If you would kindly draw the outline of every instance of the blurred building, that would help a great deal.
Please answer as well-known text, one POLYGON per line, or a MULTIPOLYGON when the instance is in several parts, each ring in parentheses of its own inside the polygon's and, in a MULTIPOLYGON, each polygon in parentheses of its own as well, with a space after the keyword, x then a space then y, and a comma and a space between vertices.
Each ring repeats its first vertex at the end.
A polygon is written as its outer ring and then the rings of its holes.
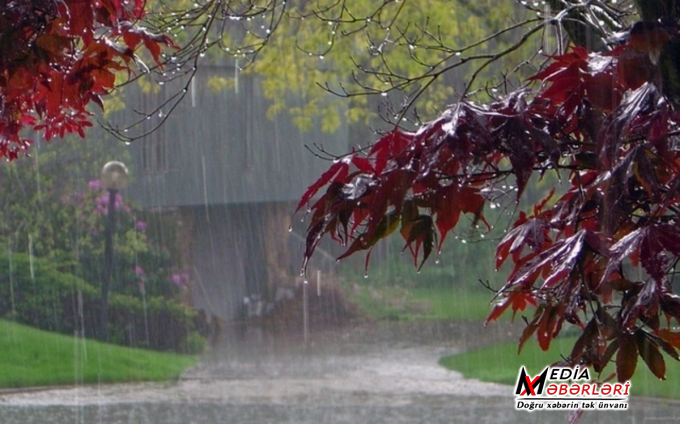
MULTIPOLYGON (((174 207, 180 215, 184 262, 190 267, 193 284, 189 298, 196 308, 225 320, 236 319, 243 309, 243 298, 257 296, 271 299, 274 287, 291 283, 299 272, 302 256, 299 223, 290 234, 292 214, 297 201, 306 188, 328 167, 328 163, 312 155, 304 146, 323 145, 329 152, 346 153, 350 147, 350 131, 345 124, 332 134, 322 132, 319 125, 308 131, 302 131, 293 124, 290 115, 284 112, 271 119, 266 116, 270 103, 264 96, 256 77, 236 74, 233 67, 203 67, 193 81, 185 97, 162 126, 132 145, 134 180, 127 193, 145 208, 162 210, 174 207), (222 77, 229 80, 226 88, 216 89, 210 80, 222 77)), ((182 89, 166 84, 154 93, 143 93, 139 90, 126 94, 126 103, 143 105, 140 110, 148 111, 182 89)), ((168 112, 162 108, 149 121, 148 130, 168 112)), ((303 98, 290 98, 288 104, 305 103, 303 98)))

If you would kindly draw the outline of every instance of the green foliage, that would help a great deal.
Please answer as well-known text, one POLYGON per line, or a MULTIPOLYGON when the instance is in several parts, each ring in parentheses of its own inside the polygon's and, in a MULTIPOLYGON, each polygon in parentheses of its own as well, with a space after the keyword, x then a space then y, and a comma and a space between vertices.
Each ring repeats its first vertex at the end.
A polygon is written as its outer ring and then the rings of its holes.
POLYGON ((0 320, 0 349, 3 355, 3 365, 0 369, 0 387, 18 387, 129 382, 148 381, 164 381, 176 379, 184 370, 196 364, 196 358, 182 355, 127 348, 74 337, 46 332, 15 323, 0 320))
MULTIPOLYGON (((109 196, 97 180, 103 163, 115 159, 130 161, 129 153, 121 143, 112 143, 108 140, 91 140, 86 144, 78 140, 66 139, 53 144, 34 145, 32 157, 0 165, 0 252, 26 252, 35 257, 46 258, 61 271, 78 276, 99 290, 99 282, 103 274, 104 236, 109 196)), ((119 193, 115 199, 117 223, 114 235, 114 268, 110 291, 136 298, 134 302, 124 302, 135 311, 134 316, 141 316, 142 303, 146 301, 153 307, 152 297, 176 299, 184 288, 188 277, 177 262, 178 254, 163 247, 160 242, 158 227, 163 226, 163 238, 173 240, 175 222, 159 215, 141 212, 128 203, 119 193)), ((123 336, 127 331, 117 330, 119 340, 137 340, 141 334, 123 336)), ((56 302, 52 293, 46 291, 40 294, 44 302, 56 302)), ((153 341, 152 346, 164 346, 161 342, 153 341)), ((138 319, 133 327, 141 328, 138 319)), ((174 349, 180 342, 172 342, 174 349)), ((112 325, 117 328, 121 323, 112 325)))
POLYGON ((113 143, 109 140, 90 140, 86 143, 75 139, 66 139, 53 143, 36 143, 32 148, 32 156, 10 163, 0 163, 0 242, 9 243, 13 251, 32 252, 37 256, 60 256, 62 260, 69 254, 72 261, 76 261, 83 250, 84 237, 88 237, 86 230, 86 223, 76 219, 77 206, 72 200, 80 193, 85 193, 88 189, 88 181, 98 178, 103 164, 111 160, 129 162, 130 158, 122 143, 113 143))
MULTIPOLYGON (((100 291, 76 276, 60 272, 46 260, 21 254, 4 254, 0 255, 0 297, 0 316, 42 329, 71 335, 77 333, 91 338, 95 333, 100 307, 100 291)), ((153 349, 182 351, 187 345, 187 339, 194 330, 196 315, 194 311, 171 299, 160 297, 142 299, 114 292, 109 298, 109 329, 112 342, 128 346, 148 347, 153 349)))
POLYGON ((194 331, 195 332, 190 332, 188 336, 185 340, 181 348, 181 352, 188 354, 200 354, 205 352, 209 348, 208 342, 205 337, 198 333, 194 331))
POLYGON ((109 325, 111 341, 121 345, 145 347, 161 350, 174 350, 184 352, 185 342, 195 328, 196 312, 174 300, 161 297, 151 297, 146 301, 126 295, 114 294, 110 297, 109 308, 109 325))

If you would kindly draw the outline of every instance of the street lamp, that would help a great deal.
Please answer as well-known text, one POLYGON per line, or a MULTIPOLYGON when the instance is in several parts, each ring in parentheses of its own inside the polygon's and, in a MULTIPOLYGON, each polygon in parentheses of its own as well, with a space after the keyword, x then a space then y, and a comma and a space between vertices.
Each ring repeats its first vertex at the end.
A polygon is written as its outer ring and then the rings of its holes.
POLYGON ((108 295, 111 278, 113 271, 113 235, 116 229, 115 212, 115 200, 117 192, 126 185, 128 177, 128 172, 126 167, 123 163, 116 161, 112 161, 105 164, 102 170, 100 178, 102 185, 109 193, 107 221, 104 235, 105 239, 104 266, 101 287, 101 310, 99 330, 99 338, 104 341, 108 341, 108 295))

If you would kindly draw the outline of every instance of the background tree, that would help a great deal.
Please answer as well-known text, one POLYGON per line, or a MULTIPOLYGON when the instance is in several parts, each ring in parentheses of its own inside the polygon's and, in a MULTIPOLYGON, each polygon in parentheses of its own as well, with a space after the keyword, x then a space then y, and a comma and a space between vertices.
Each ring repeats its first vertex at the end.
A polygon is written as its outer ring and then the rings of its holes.
MULTIPOLYGON (((672 328, 680 318, 680 297, 674 293, 673 282, 680 249, 678 180, 679 170, 677 95, 677 53, 680 1, 637 2, 637 17, 628 3, 554 1, 555 11, 536 10, 545 20, 530 27, 514 45, 483 57, 472 77, 550 26, 557 29, 556 51, 539 71, 520 86, 508 85, 504 93, 483 104, 475 104, 470 82, 457 102, 436 118, 413 130, 398 125, 365 149, 340 156, 303 195, 298 210, 322 190, 322 196, 311 204, 305 256, 307 260, 325 234, 348 247, 340 259, 360 251, 370 251, 375 244, 398 229, 419 267, 439 247, 451 230, 465 222, 484 231, 493 229, 486 217, 486 206, 507 199, 512 203, 522 200, 531 177, 554 174, 565 183, 536 204, 521 212, 496 246, 496 268, 509 259, 513 267, 487 321, 496 320, 505 310, 524 311, 529 304, 536 308, 520 339, 520 348, 533 334, 544 351, 567 323, 580 328, 581 334, 564 363, 592 366, 599 373, 613 360, 619 381, 626 381, 634 374, 639 356, 659 379, 666 378, 663 351, 677 360, 680 334, 672 328)), ((446 70, 458 66, 455 60, 446 70)))

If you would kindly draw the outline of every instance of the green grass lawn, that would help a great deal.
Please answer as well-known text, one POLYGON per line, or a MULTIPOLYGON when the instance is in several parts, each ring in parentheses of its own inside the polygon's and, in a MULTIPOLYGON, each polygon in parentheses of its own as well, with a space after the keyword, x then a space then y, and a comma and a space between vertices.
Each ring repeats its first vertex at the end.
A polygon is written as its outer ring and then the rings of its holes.
POLYGON ((0 320, 0 387, 9 388, 49 385, 58 385, 150 381, 163 381, 177 378, 184 370, 194 365, 197 357, 136 349, 132 349, 85 339, 79 339, 45 331, 6 321, 0 320))
POLYGON ((357 304, 362 311, 373 318, 389 320, 447 319, 454 320, 472 320, 481 321, 485 319, 492 309, 489 303, 493 297, 493 293, 489 291, 477 290, 468 290, 457 287, 413 287, 360 285, 358 289, 353 290, 351 300, 357 304))
MULTIPOLYGON (((444 368, 461 372, 466 378, 472 378, 484 381, 513 385, 516 383, 520 365, 526 365, 529 375, 535 375, 546 366, 559 360, 561 355, 568 356, 576 339, 575 337, 567 337, 554 340, 548 352, 543 352, 538 346, 534 339, 527 341, 520 355, 517 355, 517 343, 508 343, 441 358, 439 362, 444 368)), ((638 396, 659 397, 680 399, 680 363, 665 355, 667 369, 666 374, 667 380, 659 381, 648 369, 643 360, 639 357, 635 375, 631 382, 631 395, 638 396)), ((609 375, 613 369, 605 369, 604 375, 609 375)))
POLYGON ((465 290, 458 288, 443 288, 414 288, 410 290, 414 300, 428 303, 431 308, 430 312, 413 315, 414 318, 443 319, 480 320, 484 320, 492 310, 490 302, 493 298, 493 292, 489 291, 479 291, 465 290))

